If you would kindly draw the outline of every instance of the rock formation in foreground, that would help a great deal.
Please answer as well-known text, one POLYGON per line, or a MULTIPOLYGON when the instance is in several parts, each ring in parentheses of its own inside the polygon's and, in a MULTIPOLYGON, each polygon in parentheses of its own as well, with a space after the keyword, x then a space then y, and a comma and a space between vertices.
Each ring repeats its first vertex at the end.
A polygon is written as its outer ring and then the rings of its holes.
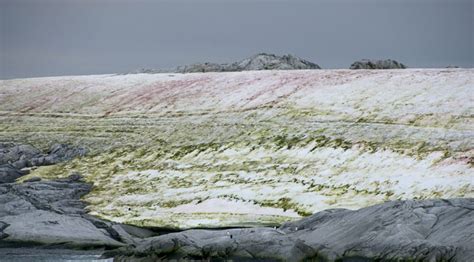
POLYGON ((167 259, 177 259, 181 258, 192 259, 212 258, 233 259, 263 259, 293 261, 308 259, 319 261, 338 261, 351 258, 356 261, 469 261, 474 255, 474 199, 464 199, 409 201, 394 201, 354 211, 343 209, 335 209, 323 211, 301 220, 284 224, 278 228, 259 227, 255 228, 212 230, 190 230, 148 238, 140 242, 134 247, 128 247, 108 254, 116 257, 118 261, 126 261, 146 257, 151 261, 156 258, 167 259))
POLYGON ((73 174, 66 178, 49 181, 35 179, 22 183, 10 183, 0 184, 0 248, 10 247, 17 248, 32 246, 42 247, 71 248, 83 248, 87 249, 107 247, 114 248, 126 245, 129 232, 136 238, 153 236, 153 233, 147 230, 105 221, 87 214, 85 208, 86 204, 79 199, 91 191, 91 185, 84 182, 79 174, 73 174))
POLYGON ((407 68, 405 65, 394 60, 389 59, 381 60, 361 59, 363 60, 355 61, 350 67, 350 69, 403 69, 407 68))
POLYGON ((87 152, 87 149, 82 147, 75 147, 63 144, 53 144, 46 154, 38 149, 30 145, 25 144, 5 143, 0 143, 0 184, 13 182, 20 177, 29 173, 29 169, 27 168, 55 164, 81 156, 85 156, 87 152))
POLYGON ((174 69, 168 70, 141 69, 132 73, 185 73, 208 72, 231 72, 240 71, 263 70, 286 70, 309 69, 322 69, 316 64, 289 54, 287 55, 279 56, 272 54, 260 53, 240 61, 228 64, 208 63, 210 62, 202 63, 198 63, 184 66, 180 66, 174 69))

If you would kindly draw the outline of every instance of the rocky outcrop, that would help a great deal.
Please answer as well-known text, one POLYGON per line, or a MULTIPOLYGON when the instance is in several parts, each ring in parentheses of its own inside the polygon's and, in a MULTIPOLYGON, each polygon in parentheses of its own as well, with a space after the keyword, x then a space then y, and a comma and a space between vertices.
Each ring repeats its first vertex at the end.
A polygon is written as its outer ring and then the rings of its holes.
POLYGON ((85 213, 85 204, 79 199, 91 190, 91 186, 83 181, 80 175, 72 175, 67 178, 50 181, 36 181, 19 184, 9 183, 0 185, 0 248, 45 247, 76 248, 95 249, 104 247, 113 250, 105 252, 104 257, 113 257, 115 261, 155 261, 159 259, 219 259, 285 261, 299 261, 308 259, 319 261, 363 261, 384 260, 403 261, 407 260, 422 261, 467 261, 474 256, 474 199, 424 200, 394 201, 353 211, 345 209, 329 209, 297 221, 285 223, 279 227, 261 227, 205 230, 195 229, 172 233, 157 234, 147 229, 105 221, 85 213))
POLYGON ((83 156, 87 154, 87 149, 83 147, 76 147, 64 144, 55 144, 49 149, 47 153, 42 152, 38 149, 30 145, 10 143, 0 143, 0 184, 5 183, 12 183, 18 178, 28 173, 28 170, 21 170, 24 168, 37 166, 52 165, 78 157, 83 156))
POLYGON ((279 56, 272 54, 260 53, 237 62, 226 64, 210 63, 210 62, 190 64, 190 65, 180 66, 174 69, 167 70, 155 69, 139 69, 130 73, 147 73, 151 74, 156 73, 186 73, 209 72, 229 72, 242 71, 265 70, 286 70, 309 69, 321 69, 319 65, 289 54, 287 55, 279 56))
POLYGON ((361 59, 363 60, 355 61, 350 67, 350 69, 403 69, 407 68, 405 65, 394 60, 389 59, 381 60, 361 59))
POLYGON ((206 72, 225 72, 242 71, 265 70, 285 70, 308 69, 321 69, 318 65, 300 58, 290 55, 279 56, 272 54, 260 53, 240 61, 229 64, 201 63, 176 68, 176 72, 181 73, 206 72))
POLYGON ((267 227, 217 230, 189 230, 145 239, 137 245, 124 248, 111 252, 106 256, 115 256, 116 261, 152 261, 156 258, 167 259, 207 259, 211 258, 256 260, 261 259, 272 261, 299 261, 307 259, 319 261, 469 261, 474 255, 474 199, 463 199, 411 201, 394 201, 354 211, 343 209, 333 209, 320 212, 299 221, 287 223, 278 228, 267 227))
POLYGON ((308 69, 322 69, 319 65, 297 57, 290 55, 277 56, 272 54, 261 53, 248 58, 236 63, 232 64, 231 68, 236 68, 241 70, 238 71, 261 70, 285 70, 308 69))
POLYGON ((122 246, 126 243, 132 244, 131 239, 137 239, 141 237, 154 235, 147 230, 128 226, 122 227, 118 224, 101 220, 87 214, 85 210, 85 203, 79 199, 91 190, 91 186, 83 181, 79 175, 72 175, 67 178, 50 181, 41 181, 27 182, 20 184, 0 184, 0 247, 17 247, 34 245, 45 246, 53 245, 57 246, 90 248, 97 247, 117 247, 122 246))

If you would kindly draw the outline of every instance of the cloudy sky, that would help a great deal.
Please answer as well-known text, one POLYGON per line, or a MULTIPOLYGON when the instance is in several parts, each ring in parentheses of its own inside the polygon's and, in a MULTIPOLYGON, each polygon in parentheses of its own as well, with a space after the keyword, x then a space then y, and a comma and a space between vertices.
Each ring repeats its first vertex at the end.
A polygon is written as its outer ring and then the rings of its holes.
POLYGON ((411 67, 445 67, 449 65, 473 67, 474 26, 473 22, 474 0, 285 0, 276 1, 264 0, 176 0, 170 1, 114 0, 0 0, 0 79, 41 76, 114 73, 131 71, 138 68, 167 68, 197 62, 232 62, 260 52, 282 54, 291 53, 316 63, 325 68, 348 68, 353 61, 362 58, 393 58, 411 67))

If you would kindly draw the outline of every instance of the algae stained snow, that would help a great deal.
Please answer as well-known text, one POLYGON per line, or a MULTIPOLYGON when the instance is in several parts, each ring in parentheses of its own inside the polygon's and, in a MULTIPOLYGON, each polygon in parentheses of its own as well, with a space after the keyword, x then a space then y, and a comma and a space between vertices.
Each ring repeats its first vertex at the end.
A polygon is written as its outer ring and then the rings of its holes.
POLYGON ((107 75, 95 76, 44 78, 2 81, 0 139, 7 141, 27 141, 42 148, 54 142, 61 142, 86 145, 92 149, 92 155, 59 165, 39 168, 29 176, 59 177, 78 171, 96 186, 86 198, 91 213, 111 220, 140 225, 178 228, 276 224, 328 208, 358 208, 393 199, 448 197, 473 197, 474 113, 473 103, 474 69, 422 70, 411 69, 378 71, 322 70, 241 72, 237 73, 107 75))

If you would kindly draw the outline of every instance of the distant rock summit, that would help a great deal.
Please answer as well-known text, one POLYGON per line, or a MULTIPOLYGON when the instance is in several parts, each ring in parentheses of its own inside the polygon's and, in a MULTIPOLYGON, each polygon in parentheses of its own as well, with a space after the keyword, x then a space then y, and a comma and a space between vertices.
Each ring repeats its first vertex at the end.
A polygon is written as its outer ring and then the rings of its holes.
POLYGON ((279 56, 272 54, 260 53, 240 61, 228 64, 228 63, 221 64, 208 62, 192 64, 190 65, 180 66, 174 69, 168 70, 142 69, 132 72, 133 73, 185 73, 208 72, 229 72, 240 71, 263 70, 286 70, 309 69, 322 69, 319 65, 289 54, 287 55, 279 56))
POLYGON ((381 60, 361 59, 363 60, 355 61, 350 67, 350 69, 403 69, 407 68, 405 65, 394 60, 389 59, 381 60))

